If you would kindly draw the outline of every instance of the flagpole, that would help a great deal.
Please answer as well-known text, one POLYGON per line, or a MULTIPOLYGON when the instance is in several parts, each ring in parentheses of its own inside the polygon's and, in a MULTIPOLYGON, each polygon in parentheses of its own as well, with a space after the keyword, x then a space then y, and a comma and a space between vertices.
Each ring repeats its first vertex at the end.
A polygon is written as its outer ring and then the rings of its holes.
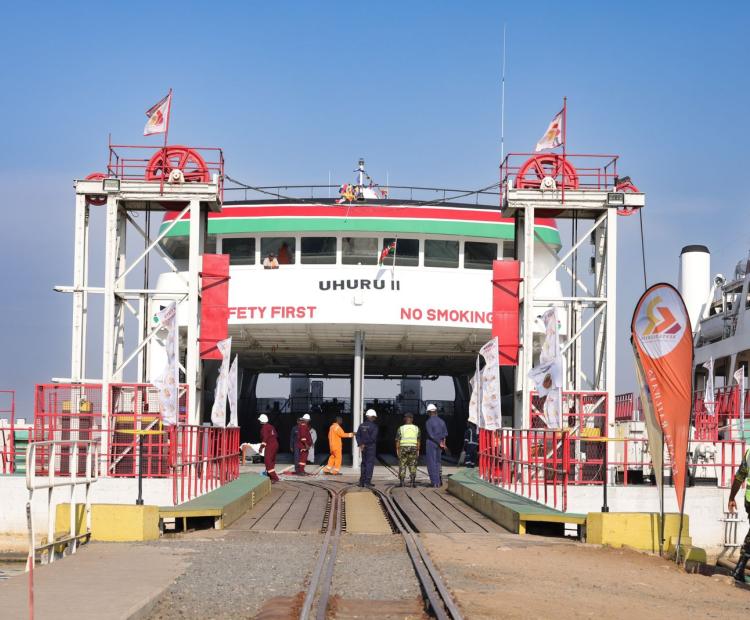
POLYGON ((170 88, 168 94, 168 105, 166 123, 162 152, 162 168, 160 193, 163 193, 164 179, 165 172, 167 164, 167 153, 168 135, 171 112, 171 108, 172 102, 171 98, 172 94, 172 88, 170 88))
POLYGON ((506 23, 503 26, 503 46, 502 63, 501 86, 501 166, 504 160, 504 124, 505 102, 505 84, 506 62, 506 23))
POLYGON ((663 429, 662 431, 662 458, 660 476, 661 483, 660 484, 660 516, 659 549, 660 557, 663 556, 664 538, 664 522, 665 518, 664 497, 664 463, 663 456, 665 452, 665 443, 663 429))
POLYGON ((564 97, 563 107, 562 130, 563 149, 562 182, 562 202, 564 205, 565 197, 565 180, 566 158, 567 134, 567 96, 564 97))

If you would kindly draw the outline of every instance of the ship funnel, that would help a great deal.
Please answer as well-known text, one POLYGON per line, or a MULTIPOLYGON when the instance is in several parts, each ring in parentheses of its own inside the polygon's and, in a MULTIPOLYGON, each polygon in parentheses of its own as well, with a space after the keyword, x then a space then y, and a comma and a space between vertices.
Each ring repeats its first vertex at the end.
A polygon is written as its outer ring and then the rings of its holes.
POLYGON ((703 245, 690 245, 683 247, 680 256, 679 283, 679 289, 687 308, 693 330, 695 330, 703 308, 708 301, 708 296, 711 289, 710 253, 707 247, 703 245))

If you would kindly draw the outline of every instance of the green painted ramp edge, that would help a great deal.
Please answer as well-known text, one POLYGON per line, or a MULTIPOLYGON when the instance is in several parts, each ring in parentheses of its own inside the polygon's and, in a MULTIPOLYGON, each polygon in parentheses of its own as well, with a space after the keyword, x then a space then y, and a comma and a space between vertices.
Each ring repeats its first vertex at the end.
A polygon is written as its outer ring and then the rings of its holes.
POLYGON ((480 479, 476 470, 470 469, 457 472, 448 478, 448 491, 510 531, 524 534, 526 521, 585 524, 586 515, 563 512, 488 483, 480 479))

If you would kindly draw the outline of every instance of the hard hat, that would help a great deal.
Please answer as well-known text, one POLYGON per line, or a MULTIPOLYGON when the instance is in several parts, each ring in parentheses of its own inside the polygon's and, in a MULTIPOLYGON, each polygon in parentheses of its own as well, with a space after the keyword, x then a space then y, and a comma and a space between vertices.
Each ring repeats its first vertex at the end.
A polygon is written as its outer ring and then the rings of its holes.
POLYGON ((269 419, 267 415, 265 414, 261 414, 258 418, 259 421, 264 424, 267 423, 268 423, 269 419))
POLYGON ((368 409, 365 414, 366 417, 377 417, 377 415, 376 411, 372 409, 368 409))
POLYGON ((311 419, 310 415, 306 413, 302 417, 302 419, 306 421, 310 421, 311 419))
POLYGON ((426 409, 428 412, 431 411, 437 411, 437 407, 433 404, 432 403, 428 404, 426 409))

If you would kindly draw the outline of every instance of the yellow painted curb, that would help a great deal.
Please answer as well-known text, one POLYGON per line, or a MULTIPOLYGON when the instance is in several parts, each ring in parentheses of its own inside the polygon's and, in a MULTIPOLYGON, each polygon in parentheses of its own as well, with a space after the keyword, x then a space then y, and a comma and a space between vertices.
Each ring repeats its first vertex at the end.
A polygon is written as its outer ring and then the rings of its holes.
MULTIPOLYGON (((586 539, 587 543, 606 545, 617 548, 624 546, 655 553, 659 551, 660 517, 658 513, 613 512, 607 513, 588 513, 586 521, 586 539)), ((673 513, 666 513, 665 518, 664 538, 667 542, 672 538, 677 539, 679 527, 679 514, 673 513)), ((683 541, 687 541, 686 546, 690 544, 688 515, 684 515, 682 537, 683 541)))
MULTIPOLYGON (((113 504, 92 504, 92 540, 115 542, 121 542, 155 540, 159 538, 159 510, 157 506, 113 504)), ((57 533, 68 533, 70 529, 70 504, 57 504, 55 528, 57 533)), ((84 506, 77 504, 76 509, 76 533, 80 535, 85 529, 84 506)))

